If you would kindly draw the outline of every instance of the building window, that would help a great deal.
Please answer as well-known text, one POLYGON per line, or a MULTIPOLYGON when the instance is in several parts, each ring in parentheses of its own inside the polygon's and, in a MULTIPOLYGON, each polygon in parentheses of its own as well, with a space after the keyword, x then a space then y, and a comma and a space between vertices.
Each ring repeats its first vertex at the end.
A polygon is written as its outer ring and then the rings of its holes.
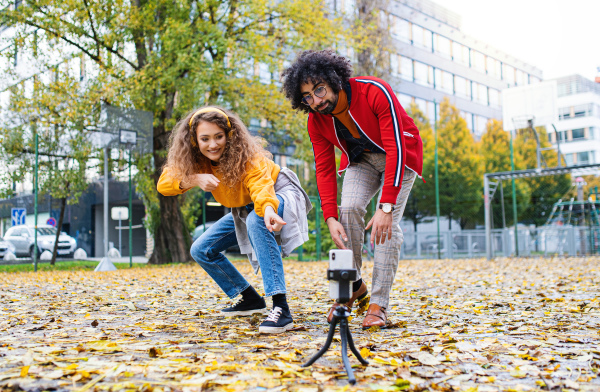
POLYGON ((573 118, 583 117, 590 116, 592 115, 593 105, 591 104, 587 104, 585 105, 580 105, 573 107, 573 118))
POLYGON ((503 66, 503 80, 507 83, 509 87, 515 85, 515 68, 509 65, 505 64, 503 66))
POLYGON ((574 155, 573 153, 569 153, 564 155, 566 165, 569 166, 573 165, 574 163, 574 155))
POLYGON ((480 116, 474 116, 474 133, 477 135, 481 135, 485 132, 486 128, 487 118, 480 116))
POLYGON ((432 123, 434 122, 435 116, 435 106, 433 102, 424 100, 423 99, 415 98, 414 101, 419 108, 423 113, 430 121, 432 123))
POLYGON ((471 95, 470 84, 468 80, 462 77, 455 75, 454 78, 454 83, 455 95, 461 97, 469 99, 471 99, 471 95))
POLYGON ((435 87, 437 90, 445 92, 449 94, 453 94, 454 90, 453 81, 453 75, 450 73, 439 69, 435 69, 435 87))
POLYGON ((523 71, 519 70, 516 70, 516 84, 517 86, 521 86, 526 85, 526 78, 525 80, 526 75, 523 71))
POLYGON ((398 100, 404 109, 407 110, 410 106, 413 100, 414 99, 410 96, 405 94, 400 93, 396 93, 398 100))
POLYGON ((414 79, 415 83, 431 87, 433 87, 433 69, 431 66, 415 61, 414 64, 414 79))
POLYGON ((474 115, 470 113, 466 113, 465 111, 464 115, 464 119, 465 119, 467 124, 467 128, 472 132, 474 132, 473 121, 473 119, 474 115))
POLYGON ((473 57, 472 58, 473 62, 472 63, 472 68, 473 68, 484 73, 486 72, 485 60, 485 56, 483 53, 476 51, 472 50, 471 52, 473 57))
POLYGON ((487 70, 488 74, 498 79, 501 79, 501 62, 493 58, 489 57, 487 57, 487 70))
POLYGON ((567 107, 565 108, 559 108, 559 119, 562 120, 568 119, 571 118, 571 107, 567 107))
POLYGON ((402 41, 410 43, 411 41, 411 24, 406 20, 400 18, 394 15, 391 15, 391 33, 392 37, 402 41))
POLYGON ((414 24, 412 24, 412 39, 413 45, 424 48, 428 49, 432 49, 432 32, 414 24))
POLYGON ((436 53, 442 57, 448 58, 452 58, 452 41, 445 37, 435 34, 435 45, 434 49, 436 53))
POLYGON ((412 81, 414 80, 413 71, 413 60, 409 58, 406 57, 398 56, 399 65, 401 78, 407 80, 412 81))
POLYGON ((572 132, 572 140, 586 139, 585 138, 585 130, 584 128, 580 128, 578 129, 574 129, 570 132, 572 132))
POLYGON ((479 103, 483 104, 488 105, 488 99, 487 86, 474 82, 473 83, 473 100, 479 103))
POLYGON ((413 81, 413 63, 412 59, 407 58, 400 55, 392 54, 390 57, 390 61, 391 71, 392 75, 401 77, 403 80, 413 81))
MULTIPOLYGON (((567 139, 567 131, 558 131, 557 133, 558 137, 558 141, 563 142, 565 142, 567 139)), ((556 140, 556 133, 554 137, 556 140)))
POLYGON ((488 91, 489 97, 489 105, 493 107, 500 107, 500 91, 489 87, 488 91))
POLYGON ((456 42, 452 42, 452 59, 456 62, 465 65, 469 66, 469 48, 463 45, 456 42))
POLYGON ((577 155, 577 165, 593 164, 594 162, 593 152, 578 152, 577 155))

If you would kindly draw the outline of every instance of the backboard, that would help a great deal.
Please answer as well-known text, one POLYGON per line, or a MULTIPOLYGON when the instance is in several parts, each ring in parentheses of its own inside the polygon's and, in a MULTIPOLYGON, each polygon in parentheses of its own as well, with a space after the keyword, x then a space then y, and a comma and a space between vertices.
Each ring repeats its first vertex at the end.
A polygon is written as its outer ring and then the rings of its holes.
POLYGON ((153 152, 153 115, 151 112, 102 104, 100 118, 97 131, 92 133, 92 143, 98 147, 130 148, 141 153, 149 153, 153 152))
POLYGON ((530 85, 504 89, 502 92, 503 114, 503 128, 507 131, 512 131, 527 127, 527 119, 533 119, 533 126, 546 126, 547 129, 558 121, 557 96, 557 85, 556 81, 547 81, 530 85))

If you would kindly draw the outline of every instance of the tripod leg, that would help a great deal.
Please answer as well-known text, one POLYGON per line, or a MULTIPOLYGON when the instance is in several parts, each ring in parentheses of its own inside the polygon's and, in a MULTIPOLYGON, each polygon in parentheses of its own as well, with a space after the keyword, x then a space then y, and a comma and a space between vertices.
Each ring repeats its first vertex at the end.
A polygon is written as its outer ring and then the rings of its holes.
POLYGON ((330 327, 326 341, 323 346, 309 361, 302 365, 302 367, 307 367, 311 365, 326 352, 329 348, 332 342, 338 320, 334 320, 330 323, 330 327))
POLYGON ((344 319, 340 321, 341 348, 342 360, 348 376, 349 384, 355 384, 356 382, 348 357, 347 350, 347 343, 348 329, 347 320, 344 319))
POLYGON ((352 336, 348 327, 346 329, 346 333, 348 341, 348 344, 352 352, 360 362, 364 365, 368 365, 370 363, 362 357, 357 349, 354 344, 352 336))

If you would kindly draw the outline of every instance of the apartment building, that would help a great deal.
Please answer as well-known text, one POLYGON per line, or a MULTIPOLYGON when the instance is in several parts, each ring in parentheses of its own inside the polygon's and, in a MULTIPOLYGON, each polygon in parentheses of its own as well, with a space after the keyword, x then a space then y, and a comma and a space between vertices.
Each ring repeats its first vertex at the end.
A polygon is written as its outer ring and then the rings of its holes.
POLYGON ((556 79, 557 83, 557 104, 559 121, 556 125, 556 132, 550 132, 550 141, 556 146, 558 141, 567 165, 579 165, 600 163, 600 77, 596 83, 579 75, 571 75, 556 79))
POLYGON ((461 19, 459 15, 428 0, 391 0, 387 6, 387 14, 394 51, 390 58, 391 73, 390 82, 403 106, 408 106, 413 100, 433 122, 434 115, 434 101, 439 102, 445 97, 449 97, 452 103, 457 106, 472 132, 477 136, 482 134, 489 119, 502 119, 502 105, 500 91, 509 87, 533 84, 543 80, 541 70, 461 32, 461 19))

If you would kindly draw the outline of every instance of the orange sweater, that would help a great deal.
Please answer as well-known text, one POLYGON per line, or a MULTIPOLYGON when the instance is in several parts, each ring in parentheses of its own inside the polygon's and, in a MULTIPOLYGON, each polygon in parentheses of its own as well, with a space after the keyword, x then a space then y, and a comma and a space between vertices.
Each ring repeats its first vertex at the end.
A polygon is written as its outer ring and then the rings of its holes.
MULTIPOLYGON (((255 165, 247 164, 247 169, 243 178, 232 187, 228 187, 222 182, 211 192, 216 201, 229 208, 242 207, 254 202, 254 209, 258 216, 264 217, 265 207, 270 206, 276 211, 278 210, 279 202, 275 194, 274 185, 280 171, 280 167, 271 160, 263 157, 255 160, 255 165)), ((165 196, 173 196, 181 194, 190 189, 179 189, 180 180, 170 176, 168 168, 165 168, 162 173, 157 185, 158 192, 165 196)), ((219 173, 218 167, 211 167, 211 174, 215 175, 221 181, 223 176, 219 173)))

